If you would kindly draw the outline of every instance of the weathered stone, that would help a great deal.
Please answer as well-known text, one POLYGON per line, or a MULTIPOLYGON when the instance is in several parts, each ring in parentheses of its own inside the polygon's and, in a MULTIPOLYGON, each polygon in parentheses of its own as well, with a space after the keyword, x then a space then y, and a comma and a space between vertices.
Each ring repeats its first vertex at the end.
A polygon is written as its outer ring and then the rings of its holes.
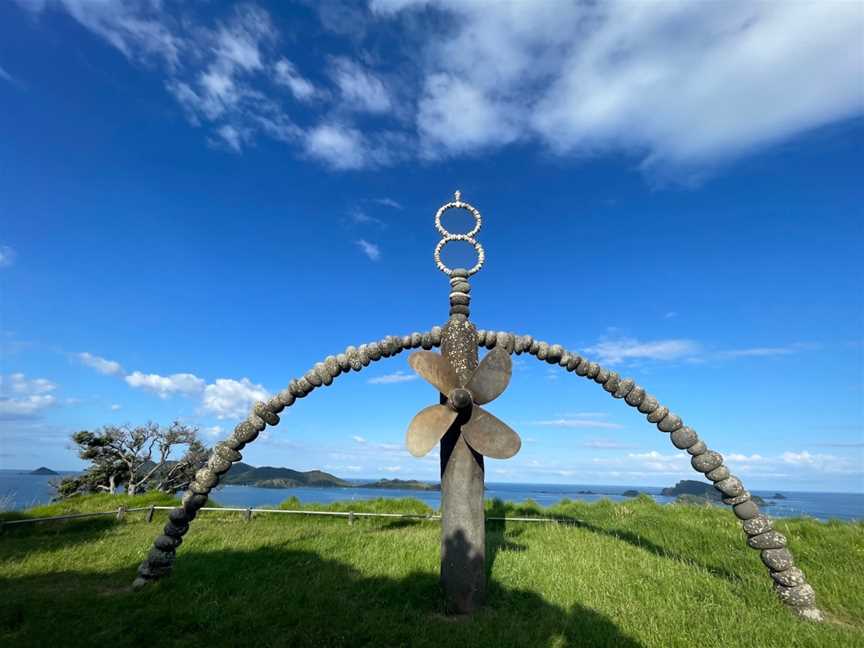
POLYGON ((691 428, 687 426, 683 426, 672 433, 670 438, 673 444, 676 447, 680 449, 687 449, 691 447, 699 441, 697 433, 691 428))
POLYGON ((657 426, 660 431, 667 433, 673 432, 683 426, 683 422, 679 416, 671 412, 666 414, 666 416, 657 423, 657 426))
POLYGON ((528 348, 528 352, 532 355, 536 356, 539 350, 540 346, 540 341, 532 339, 530 346, 528 348))
POLYGON ((248 420, 240 423, 234 428, 233 436, 238 440, 244 443, 248 443, 257 438, 259 432, 248 420))
POLYGON ((646 394, 637 408, 639 412, 645 414, 649 414, 655 410, 659 405, 659 401, 652 395, 646 394))
POLYGON ((331 385, 333 381, 333 377, 324 362, 319 362, 314 365, 313 370, 318 377, 325 386, 331 385))
POLYGON ((775 589, 782 602, 792 607, 811 607, 815 601, 815 592, 810 584, 805 583, 794 587, 786 587, 779 584, 775 584, 775 589))
MULTIPOLYGON (((325 358, 324 363, 327 371, 331 378, 337 377, 343 372, 336 357, 332 355, 330 355, 325 358)), ((410 344, 410 337, 409 342, 410 344)))
POLYGON ((482 347, 485 345, 485 341, 487 336, 487 331, 484 329, 479 329, 477 332, 477 336, 478 346, 482 347))
POLYGON ((441 345, 442 339, 442 333, 443 329, 439 326, 433 326, 430 333, 431 340, 433 347, 437 347, 441 345))
POLYGON ((430 332, 423 332, 421 340, 421 345, 424 350, 429 350, 433 348, 432 340, 430 332))
POLYGON ((214 452, 211 455, 208 461, 208 467, 216 474, 220 476, 224 474, 230 469, 232 462, 221 457, 214 452))
MULTIPOLYGON (((596 374, 593 379, 597 383, 603 385, 607 381, 609 377, 612 372, 598 365, 598 370, 596 374)), ((589 367, 590 370, 590 364, 589 367)))
POLYGON ((183 497, 181 502, 184 509, 188 514, 197 513, 197 511, 205 505, 208 499, 207 495, 194 493, 195 492, 187 492, 183 497))
POLYGON ((183 507, 177 507, 169 511, 168 518, 171 522, 178 526, 188 525, 191 519, 194 519, 194 516, 189 514, 183 507))
POLYGON ((752 536, 748 538, 748 544, 751 548, 758 549, 779 549, 787 546, 787 539, 783 534, 772 530, 758 535, 752 536))
POLYGON ((342 352, 344 353, 337 354, 336 358, 338 363, 341 370, 346 373, 350 371, 352 367, 350 362, 346 353, 342 352))
POLYGON ((305 395, 301 389, 299 383, 296 379, 292 379, 288 385, 288 390, 297 398, 301 398, 305 395))
POLYGON ((629 405, 633 407, 637 407, 642 401, 646 394, 645 390, 640 386, 634 385, 632 389, 626 394, 625 398, 625 402, 629 405))
POLYGON ((752 518, 742 522, 742 529, 749 535, 759 535, 764 533, 773 529, 773 523, 768 517, 762 514, 760 514, 752 518))
POLYGON ((797 567, 793 566, 788 569, 783 571, 775 571, 769 572, 776 583, 785 587, 795 587, 806 583, 806 579, 804 573, 797 567))
POLYGON ((705 473, 721 465, 722 465, 723 459, 719 453, 708 450, 708 451, 692 457, 691 462, 692 467, 699 472, 705 473))
POLYGON ((450 315, 463 315, 467 318, 470 314, 470 307, 463 305, 452 305, 450 308, 450 315))
POLYGON ((707 445, 703 441, 699 440, 694 444, 685 450, 689 453, 694 456, 702 454, 708 450, 707 445))
POLYGON ((575 368, 575 373, 580 376, 586 376, 588 372, 590 363, 586 358, 582 358, 579 363, 575 368))
POLYGON ((551 364, 557 364, 564 352, 563 347, 557 344, 551 344, 548 348, 545 358, 546 361, 551 364))
POLYGON ((290 407, 294 402, 296 397, 294 395, 290 390, 291 389, 286 388, 280 392, 278 397, 282 402, 285 407, 290 407))
POLYGON ((310 392, 314 390, 314 386, 304 377, 302 377, 296 381, 299 388, 300 392, 297 396, 301 398, 307 396, 310 392))
POLYGON ((546 360, 548 355, 549 347, 548 343, 541 341, 538 346, 537 355, 538 360, 546 360))
POLYGON ((230 462, 234 462, 238 461, 242 458, 241 454, 223 443, 219 443, 214 448, 213 453, 230 462))
POLYGON ((419 348, 422 344, 422 335, 418 332, 413 332, 411 335, 411 348, 419 348))
POLYGON ((584 360, 577 354, 571 354, 569 358, 565 369, 569 372, 573 372, 579 365, 584 360))
POLYGON ((514 343, 513 352, 520 356, 524 349, 524 336, 518 335, 514 335, 514 343))
POLYGON ((314 387, 321 386, 323 382, 321 378, 315 373, 314 369, 310 369, 304 376, 307 381, 314 387))
POLYGON ((514 347, 514 343, 512 334, 503 331, 499 331, 496 335, 496 345, 501 348, 504 348, 508 353, 512 353, 514 347))
POLYGON ((470 299, 469 295, 465 294, 454 294, 449 297, 450 305, 470 305, 470 299))
POLYGON ((147 560, 152 566, 163 565, 170 565, 173 561, 175 557, 175 554, 173 550, 165 551, 154 546, 148 553, 147 560))
POLYGON ((205 485, 201 484, 196 481, 192 481, 189 485, 189 490, 197 494, 208 495, 211 489, 211 488, 205 485))
POLYGON ((256 432, 261 432, 266 428, 266 424, 264 420, 256 414, 252 413, 247 417, 247 420, 256 432))
POLYGON ((647 416, 648 422, 655 424, 659 423, 669 412, 668 407, 660 405, 650 413, 647 416))
POLYGON ((727 467, 722 465, 706 473, 706 477, 713 482, 718 482, 723 480, 729 477, 730 473, 727 467))
POLYGON ((804 620, 812 622, 823 622, 825 619, 824 613, 814 606, 807 606, 803 607, 791 607, 791 609, 795 615, 804 620))
POLYGON ((603 389, 609 393, 613 393, 617 388, 620 378, 616 371, 610 371, 607 379, 603 385, 603 389))
POLYGON ((452 284, 451 288, 451 292, 458 292, 463 293, 470 294, 471 288, 469 283, 463 281, 452 284))
POLYGON ((172 551, 182 543, 182 538, 164 535, 160 535, 155 539, 154 544, 155 547, 163 551, 172 551))
POLYGON ((178 524, 168 521, 170 522, 166 523, 163 530, 165 535, 181 538, 188 530, 188 524, 178 524))
MULTIPOLYGON (((597 363, 593 362, 589 362, 588 369, 586 376, 587 378, 596 380, 599 375, 601 368, 597 363)), ((602 382, 601 380, 597 382, 602 382)))
POLYGON ((571 358, 571 354, 567 350, 563 350, 561 358, 558 361, 558 365, 566 369, 567 365, 571 358))
POLYGON ((408 349, 411 348, 411 334, 403 336, 402 337, 400 341, 401 345, 404 349, 408 349))
MULTIPOLYGON (((259 401, 253 406, 252 415, 258 417, 262 422, 273 426, 277 425, 279 421, 279 417, 270 410, 268 409, 266 404, 259 401)), ((257 425, 254 421, 252 425, 257 425)))
MULTIPOLYGON (((377 342, 373 342, 366 345, 367 352, 371 361, 378 361, 382 356, 382 352, 380 346, 377 342)), ((430 344, 431 342, 431 334, 430 336, 430 344)))
POLYGON ((272 398, 268 401, 266 405, 267 409, 276 414, 277 414, 284 410, 285 406, 280 397, 277 395, 272 398))
POLYGON ((612 393, 614 398, 619 399, 626 397, 635 386, 635 381, 631 378, 627 378, 619 380, 615 389, 612 393))
POLYGON ((149 561, 145 560, 139 566, 137 571, 141 578, 146 581, 154 580, 169 573, 171 568, 170 565, 166 565, 160 566, 156 565, 152 565, 149 561))
POLYGON ((751 500, 746 501, 733 506, 733 513, 740 519, 745 520, 750 519, 759 514, 758 506, 751 500))
POLYGON ((740 494, 732 497, 726 497, 722 498, 723 503, 730 506, 734 506, 750 500, 752 497, 749 491, 745 490, 740 494))
POLYGON ((532 335, 523 335, 522 338, 522 353, 529 353, 532 345, 534 341, 532 335))
POLYGON ((718 481, 714 485, 715 488, 728 497, 736 497, 744 493, 745 489, 740 479, 733 475, 723 480, 718 481))
POLYGON ((391 336, 387 336, 378 343, 382 353, 382 357, 391 357, 397 353, 397 349, 398 347, 393 337, 391 336))
POLYGON ((372 360, 370 354, 369 345, 365 344, 361 344, 357 349, 357 357, 360 364, 360 368, 368 366, 372 360))

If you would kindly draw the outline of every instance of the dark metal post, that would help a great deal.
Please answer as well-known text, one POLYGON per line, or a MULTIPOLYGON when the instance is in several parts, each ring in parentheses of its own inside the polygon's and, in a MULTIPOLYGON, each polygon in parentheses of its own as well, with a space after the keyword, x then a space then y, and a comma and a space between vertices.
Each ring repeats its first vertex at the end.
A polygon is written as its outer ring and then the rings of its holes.
MULTIPOLYGON (((468 446, 461 433, 461 426, 465 421, 460 417, 454 423, 442 439, 440 447, 442 528, 441 545, 441 582, 445 595, 447 613, 470 614, 482 606, 485 598, 485 530, 484 507, 484 458, 468 446)), ((477 333, 473 323, 457 316, 450 319, 443 328, 441 349, 462 382, 466 382, 478 364, 477 333)), ((446 403, 446 396, 442 395, 442 403, 446 403)))

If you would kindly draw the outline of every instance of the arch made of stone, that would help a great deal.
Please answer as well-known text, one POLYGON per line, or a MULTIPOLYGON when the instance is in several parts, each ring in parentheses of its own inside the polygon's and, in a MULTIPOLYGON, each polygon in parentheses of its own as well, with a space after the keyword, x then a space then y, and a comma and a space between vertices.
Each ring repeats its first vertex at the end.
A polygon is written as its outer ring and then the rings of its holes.
POLYGON ((360 370, 379 359, 395 356, 407 349, 421 348, 427 350, 440 346, 442 328, 437 326, 424 333, 416 332, 402 337, 388 336, 379 341, 347 347, 343 353, 328 356, 316 364, 300 378, 291 380, 286 388, 267 402, 256 402, 247 418, 237 425, 229 437, 215 446, 205 467, 199 470, 182 499, 181 505, 171 510, 162 532, 154 541, 149 553, 139 566, 133 587, 137 589, 170 573, 179 547, 197 513, 206 503, 210 493, 233 464, 242 458, 240 451, 255 440, 266 426, 276 426, 280 420, 278 414, 319 387, 331 385, 334 379, 342 374, 360 370))
POLYGON ((531 336, 504 332, 478 330, 478 344, 488 349, 502 347, 510 354, 526 353, 597 383, 615 399, 622 399, 630 406, 635 408, 662 432, 669 434, 673 446, 690 454, 693 469, 705 476, 723 496, 722 500, 742 523, 749 547, 760 551, 760 555, 774 582, 774 588, 781 601, 802 618, 813 621, 823 621, 824 615, 815 605, 815 593, 801 569, 796 567, 785 536, 773 528, 773 522, 761 512, 740 479, 730 473, 721 454, 710 449, 691 427, 685 425, 680 417, 662 404, 631 378, 622 378, 618 374, 558 345, 536 340, 531 336))

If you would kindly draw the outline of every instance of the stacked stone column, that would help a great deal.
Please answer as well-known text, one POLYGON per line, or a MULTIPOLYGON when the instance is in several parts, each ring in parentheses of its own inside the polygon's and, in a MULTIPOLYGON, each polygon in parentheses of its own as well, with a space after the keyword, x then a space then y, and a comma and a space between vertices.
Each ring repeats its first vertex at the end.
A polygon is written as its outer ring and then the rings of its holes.
POLYGON ((377 342, 347 347, 343 353, 329 356, 317 363, 299 379, 291 380, 287 388, 266 402, 256 402, 247 418, 236 426, 232 434, 214 447, 206 466, 197 472, 180 505, 170 511, 162 533, 155 540, 148 554, 139 566, 133 587, 138 588, 169 574, 172 570, 177 550, 198 512, 206 503, 210 493, 219 483, 220 478, 228 471, 233 463, 242 460, 241 450, 256 439, 267 426, 275 426, 280 422, 279 414, 297 400, 305 397, 318 387, 331 385, 334 379, 345 372, 357 371, 380 359, 396 355, 405 349, 418 348, 431 349, 441 345, 441 327, 433 327, 431 331, 414 333, 400 337, 389 336, 377 342))
POLYGON ((621 399, 644 415, 663 432, 669 434, 672 444, 691 455, 691 466, 706 477, 723 496, 722 501, 731 507, 735 516, 742 522, 748 546, 758 551, 774 582, 774 588, 781 601, 802 618, 813 621, 822 621, 825 615, 815 606, 815 592, 800 569, 796 567, 785 536, 773 528, 773 522, 761 512, 739 478, 730 473, 721 454, 708 448, 693 429, 685 425, 680 417, 671 411, 631 378, 626 378, 556 344, 550 345, 526 335, 480 330, 478 334, 478 343, 488 349, 503 347, 510 353, 528 353, 551 364, 557 364, 576 375, 595 381, 616 399, 621 399))

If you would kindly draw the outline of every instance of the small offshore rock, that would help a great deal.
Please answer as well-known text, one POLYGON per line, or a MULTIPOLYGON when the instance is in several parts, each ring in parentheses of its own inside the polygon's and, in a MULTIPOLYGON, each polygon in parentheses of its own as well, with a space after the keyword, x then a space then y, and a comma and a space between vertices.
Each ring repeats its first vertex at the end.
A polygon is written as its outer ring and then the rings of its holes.
POLYGON ((749 537, 747 542, 750 547, 756 549, 779 549, 787 546, 787 538, 782 534, 773 530, 761 534, 749 537))
POLYGON ((776 583, 785 587, 795 587, 806 583, 806 579, 804 573, 797 567, 793 566, 786 570, 782 571, 774 571, 770 572, 772 577, 776 583))

